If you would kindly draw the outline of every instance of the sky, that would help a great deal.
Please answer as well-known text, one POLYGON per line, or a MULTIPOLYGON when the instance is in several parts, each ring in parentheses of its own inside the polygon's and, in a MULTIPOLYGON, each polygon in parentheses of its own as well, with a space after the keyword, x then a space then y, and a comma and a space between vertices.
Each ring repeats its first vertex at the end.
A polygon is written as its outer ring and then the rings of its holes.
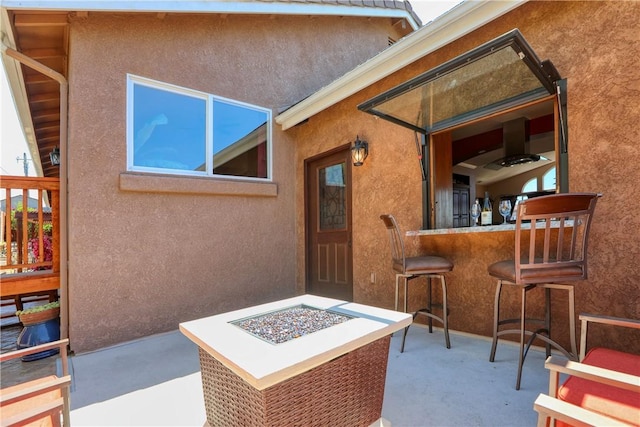
MULTIPOLYGON (((28 159, 30 157, 21 127, 15 110, 15 106, 7 81, 4 68, 0 66, 0 77, 1 81, 0 90, 1 103, 0 108, 0 174, 24 176, 24 164, 23 157, 26 152, 28 159)), ((410 0, 412 7, 423 23, 427 23, 462 1, 460 0, 410 0)), ((36 176, 35 169, 31 161, 27 160, 29 176, 36 176)))
POLYGON ((426 24, 463 1, 464 0, 409 0, 410 3, 414 11, 421 19, 423 24, 426 24))
MULTIPOLYGON (((0 139, 0 174, 5 175, 13 175, 24 176, 24 162, 15 160, 18 157, 23 158, 24 153, 27 153, 27 158, 30 159, 30 157, 20 124, 18 120, 12 95, 9 89, 4 67, 0 67, 1 71, 0 99, 0 139)), ((29 161, 29 176, 36 176, 35 169, 29 161)), ((5 198, 3 194, 1 198, 5 198)))

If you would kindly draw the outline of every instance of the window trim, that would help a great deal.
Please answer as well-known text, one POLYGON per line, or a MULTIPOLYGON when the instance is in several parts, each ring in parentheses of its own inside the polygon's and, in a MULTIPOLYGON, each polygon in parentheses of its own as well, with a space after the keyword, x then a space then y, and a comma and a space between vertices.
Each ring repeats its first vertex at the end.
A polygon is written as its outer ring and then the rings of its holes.
POLYGON ((216 195, 251 197, 278 197, 278 185, 274 182, 250 180, 241 181, 237 180, 203 177, 162 174, 150 174, 139 172, 122 172, 119 177, 119 187, 121 191, 145 193, 216 195))
MULTIPOLYGON (((436 224, 436 217, 434 193, 435 165, 430 159, 433 136, 460 126, 464 126, 476 121, 480 121, 492 116, 503 114, 509 110, 521 108, 528 104, 555 97, 557 104, 555 115, 559 122, 555 129, 557 178, 556 191, 563 193, 568 191, 568 136, 567 113, 567 83, 550 60, 541 61, 533 49, 526 41, 520 31, 516 28, 467 52, 441 64, 378 95, 359 104, 358 109, 414 131, 422 136, 422 168, 424 172, 422 179, 422 212, 424 229, 430 229, 436 224), (467 112, 421 127, 418 123, 413 123, 386 113, 379 107, 389 101, 395 100, 472 63, 507 47, 511 48, 542 85, 537 89, 467 112)), ((423 96, 422 102, 428 103, 431 98, 423 96)))
POLYGON ((126 96, 126 142, 127 146, 126 173, 139 173, 159 175, 167 175, 189 177, 201 177, 239 181, 262 182, 273 182, 273 128, 272 124, 273 114, 271 109, 224 97, 132 74, 127 73, 126 96), (134 88, 136 84, 155 89, 163 90, 173 93, 205 100, 205 112, 206 140, 205 155, 206 171, 200 171, 140 166, 134 165, 134 142, 135 138, 134 125, 134 88), (265 113, 267 117, 266 124, 267 158, 267 178, 219 174, 213 172, 214 129, 213 118, 214 111, 213 106, 214 101, 220 102, 265 113))

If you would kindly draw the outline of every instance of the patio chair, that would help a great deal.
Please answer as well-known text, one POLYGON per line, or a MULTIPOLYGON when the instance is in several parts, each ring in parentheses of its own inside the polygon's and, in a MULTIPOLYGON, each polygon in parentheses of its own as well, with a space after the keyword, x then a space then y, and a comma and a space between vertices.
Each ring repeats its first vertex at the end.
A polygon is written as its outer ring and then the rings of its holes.
POLYGON ((2 426, 24 426, 28 425, 47 426, 70 426, 69 399, 69 389, 71 380, 68 370, 67 348, 68 339, 61 340, 6 353, 0 355, 0 362, 4 362, 9 360, 44 351, 59 348, 62 362, 62 376, 51 375, 4 388, 0 392, 0 422, 2 426))
POLYGON ((640 320, 634 320, 605 316, 590 315, 582 314, 580 318, 582 325, 579 363, 552 356, 547 359, 545 367, 550 370, 549 395, 540 394, 534 404, 534 409, 539 413, 538 426, 543 427, 551 420, 555 420, 556 426, 579 425, 607 426, 628 425, 640 426, 640 355, 627 353, 602 347, 592 348, 585 356, 588 322, 640 329, 640 320), (563 384, 559 384, 560 374, 569 375, 563 384))
MULTIPOLYGON (((414 321, 418 314, 425 315, 428 319, 429 332, 432 333, 432 323, 434 319, 442 323, 446 342, 446 347, 450 349, 450 342, 448 329, 447 289, 444 273, 452 271, 454 265, 448 260, 438 256, 426 255, 411 257, 406 257, 405 252, 404 242, 395 218, 391 215, 386 214, 380 216, 384 223, 389 235, 392 253, 392 268, 396 272, 395 295, 395 310, 398 311, 399 285, 399 279, 403 278, 404 296, 404 310, 406 314, 408 302, 407 285, 410 280, 420 277, 427 277, 427 307, 416 311, 413 315, 414 321), (442 287, 442 304, 432 304, 432 289, 431 278, 439 279, 442 287), (433 313, 433 308, 440 308, 442 313, 441 317, 433 313)), ((409 327, 405 327, 401 349, 403 353, 406 337, 409 327)))
POLYGON ((597 199, 601 196, 593 193, 562 193, 528 199, 518 204, 515 232, 515 250, 513 259, 501 261, 488 266, 488 274, 498 279, 495 296, 492 346, 489 361, 494 362, 498 339, 501 335, 518 334, 520 347, 516 385, 516 390, 520 389, 523 362, 533 341, 537 338, 545 342, 546 355, 550 357, 551 345, 559 350, 569 359, 577 360, 577 349, 575 331, 574 290, 573 282, 587 279, 587 245, 590 226, 597 199), (568 323, 571 352, 569 352, 557 342, 551 339, 551 290, 562 290, 568 292, 568 323), (500 300, 502 288, 505 284, 517 287, 521 292, 520 318, 500 318, 500 300), (527 318, 527 293, 538 288, 544 289, 544 319, 527 318), (519 329, 500 329, 500 326, 518 323, 519 329), (541 323, 542 327, 534 330, 526 329, 533 323, 541 323), (525 336, 530 337, 525 344, 525 336))

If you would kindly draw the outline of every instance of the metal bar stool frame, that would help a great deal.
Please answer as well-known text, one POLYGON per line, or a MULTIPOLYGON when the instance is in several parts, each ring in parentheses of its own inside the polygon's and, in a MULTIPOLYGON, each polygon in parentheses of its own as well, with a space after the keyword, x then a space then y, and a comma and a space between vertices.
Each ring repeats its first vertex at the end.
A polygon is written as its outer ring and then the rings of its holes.
POLYGON ((495 263, 488 267, 489 275, 498 278, 495 296, 492 346, 489 360, 494 363, 498 337, 510 334, 519 334, 519 357, 516 390, 520 389, 523 364, 529 349, 536 337, 544 342, 547 358, 551 353, 551 345, 571 360, 578 360, 575 326, 575 296, 572 282, 587 279, 587 249, 590 227, 597 200, 602 194, 588 193, 563 193, 529 199, 519 204, 516 219, 515 244, 514 259, 495 263), (551 290, 565 290, 568 294, 568 305, 570 352, 551 338, 551 290), (520 318, 500 319, 500 300, 503 284, 519 286, 521 293, 520 318), (540 287, 545 291, 545 310, 544 319, 527 318, 527 292, 540 287), (523 253, 525 239, 522 232, 525 228, 530 228, 528 247, 523 253), (542 323, 542 327, 535 330, 526 330, 527 323, 542 323), (519 324, 519 329, 499 329, 502 325, 519 324), (566 228, 571 228, 571 237, 567 243, 564 238, 566 228), (541 243, 536 240, 539 229, 543 232, 541 243), (551 229, 558 229, 555 241, 552 237, 551 229), (530 227, 522 227, 528 222, 530 227), (525 336, 529 337, 525 344, 525 336))
MULTIPOLYGON (((422 276, 427 278, 427 307, 417 310, 413 315, 414 321, 418 314, 425 315, 428 319, 429 334, 433 332, 433 320, 437 320, 442 324, 445 337, 446 347, 450 349, 450 341, 448 329, 448 319, 449 311, 447 307, 447 290, 445 277, 442 273, 452 271, 453 265, 448 260, 437 256, 426 256, 406 257, 404 242, 401 235, 399 227, 393 215, 386 214, 380 216, 388 231, 392 255, 392 268, 396 271, 395 290, 395 310, 398 311, 399 291, 399 280, 403 279, 404 312, 406 313, 408 308, 408 281, 422 276), (432 282, 434 278, 440 280, 442 291, 442 304, 437 304, 432 302, 432 282), (441 317, 433 313, 433 308, 440 308, 443 313, 441 317)), ((409 327, 406 327, 404 331, 401 349, 403 353, 406 337, 409 327)))

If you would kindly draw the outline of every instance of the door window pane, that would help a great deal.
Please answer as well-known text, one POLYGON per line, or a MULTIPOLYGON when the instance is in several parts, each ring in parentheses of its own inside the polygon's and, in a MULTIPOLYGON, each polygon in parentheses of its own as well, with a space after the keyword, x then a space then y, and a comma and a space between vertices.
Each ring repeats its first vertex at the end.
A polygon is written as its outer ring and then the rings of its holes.
POLYGON ((345 169, 346 163, 342 163, 319 169, 318 189, 319 201, 319 214, 320 230, 342 229, 346 228, 346 196, 345 169))

